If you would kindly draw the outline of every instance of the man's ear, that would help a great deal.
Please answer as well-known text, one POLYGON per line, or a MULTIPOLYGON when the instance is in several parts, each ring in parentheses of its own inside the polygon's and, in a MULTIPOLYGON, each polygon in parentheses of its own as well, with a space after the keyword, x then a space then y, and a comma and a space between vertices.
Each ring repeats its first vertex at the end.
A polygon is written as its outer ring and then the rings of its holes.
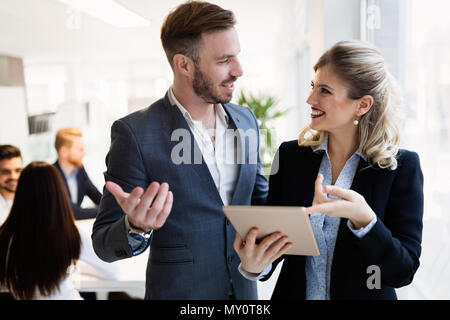
POLYGON ((369 111, 373 105, 374 101, 373 97, 369 95, 366 95, 359 99, 358 109, 357 110, 357 114, 358 116, 362 116, 368 112, 370 112, 369 111))
POLYGON ((67 158, 68 153, 69 149, 67 146, 63 145, 59 148, 59 149, 57 153, 58 153, 58 157, 61 158, 67 158))
POLYGON ((193 60, 186 56, 182 54, 175 54, 173 58, 173 60, 174 72, 190 77, 192 77, 194 72, 194 64, 193 60))

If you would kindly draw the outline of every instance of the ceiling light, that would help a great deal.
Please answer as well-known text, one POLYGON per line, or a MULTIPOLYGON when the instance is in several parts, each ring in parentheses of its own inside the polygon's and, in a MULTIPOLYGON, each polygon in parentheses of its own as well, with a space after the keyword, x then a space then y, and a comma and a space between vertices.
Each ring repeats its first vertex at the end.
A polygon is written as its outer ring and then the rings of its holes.
POLYGON ((69 6, 74 9, 76 9, 92 16, 102 21, 119 28, 136 27, 148 26, 150 22, 118 3, 112 0, 58 0, 61 2, 69 6))

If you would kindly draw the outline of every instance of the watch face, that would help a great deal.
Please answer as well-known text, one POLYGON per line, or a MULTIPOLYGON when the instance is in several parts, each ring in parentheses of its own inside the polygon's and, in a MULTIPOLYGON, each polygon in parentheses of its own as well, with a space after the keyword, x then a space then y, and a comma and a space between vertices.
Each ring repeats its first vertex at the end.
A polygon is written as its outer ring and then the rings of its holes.
POLYGON ((128 234, 134 239, 140 241, 144 241, 145 239, 146 238, 142 235, 137 233, 131 232, 128 234))
POLYGON ((142 239, 149 239, 151 234, 151 232, 146 233, 144 232, 138 232, 132 229, 131 230, 130 228, 129 233, 131 236, 136 235, 140 237, 139 240, 142 239))

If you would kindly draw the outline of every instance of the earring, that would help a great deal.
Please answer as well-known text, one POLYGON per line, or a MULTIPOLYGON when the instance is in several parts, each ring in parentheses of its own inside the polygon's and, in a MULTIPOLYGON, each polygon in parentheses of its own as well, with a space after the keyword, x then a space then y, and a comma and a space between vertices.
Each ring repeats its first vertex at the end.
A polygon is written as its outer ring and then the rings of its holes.
POLYGON ((353 123, 356 127, 359 123, 359 121, 358 120, 354 120, 353 123))

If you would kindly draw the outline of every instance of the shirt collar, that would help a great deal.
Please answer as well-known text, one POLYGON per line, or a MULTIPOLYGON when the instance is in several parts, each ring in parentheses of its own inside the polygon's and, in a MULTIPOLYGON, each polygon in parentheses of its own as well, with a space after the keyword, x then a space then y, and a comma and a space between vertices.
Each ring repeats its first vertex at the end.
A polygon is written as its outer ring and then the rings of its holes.
MULTIPOLYGON (((323 151, 325 151, 328 157, 327 149, 328 151, 328 133, 327 133, 324 139, 320 145, 316 148, 315 147, 314 152, 323 151)), ((357 155, 366 161, 367 161, 367 156, 366 156, 359 150, 358 150, 354 153, 357 155)))
POLYGON ((325 151, 325 153, 327 153, 328 139, 328 134, 326 134, 326 135, 322 142, 318 147, 313 150, 316 152, 321 151, 325 151))
MULTIPOLYGON (((177 106, 182 114, 188 122, 188 123, 193 124, 198 123, 198 121, 193 120, 190 114, 181 104, 176 98, 174 94, 173 95, 173 91, 172 87, 170 87, 168 97, 170 102, 173 106, 177 106)), ((227 114, 222 105, 223 104, 216 104, 214 105, 216 113, 224 124, 228 124, 229 118, 228 114, 227 114)))
POLYGON ((66 180, 68 180, 76 177, 77 174, 79 170, 79 168, 74 168, 74 170, 73 170, 71 175, 69 175, 62 167, 61 165, 61 169, 63 173, 66 178, 66 180))
POLYGON ((354 153, 357 155, 363 159, 363 160, 367 161, 367 156, 365 155, 361 152, 359 151, 361 150, 358 150, 354 153))
POLYGON ((5 199, 1 193, 0 194, 0 205, 3 201, 5 203, 9 203, 9 201, 13 202, 11 201, 13 200, 7 200, 6 197, 5 199))

